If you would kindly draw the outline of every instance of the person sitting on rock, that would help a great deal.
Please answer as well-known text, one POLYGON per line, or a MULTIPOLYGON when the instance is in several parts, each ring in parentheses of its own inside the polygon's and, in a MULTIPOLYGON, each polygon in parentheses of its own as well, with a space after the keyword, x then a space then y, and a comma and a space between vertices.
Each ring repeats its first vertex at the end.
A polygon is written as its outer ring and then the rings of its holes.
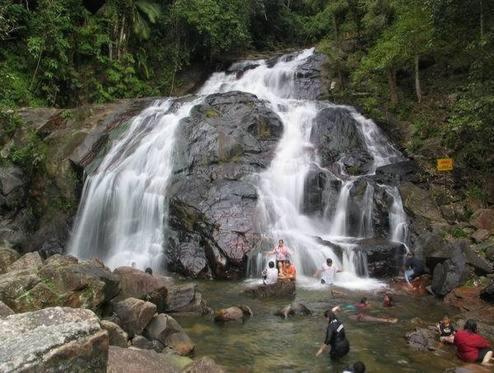
POLYGON ((296 277, 296 268, 294 264, 293 264, 288 260, 286 260, 283 265, 282 270, 280 273, 280 279, 295 281, 296 277))
POLYGON ((411 287, 411 281, 425 273, 424 265, 423 261, 415 257, 414 253, 408 253, 407 258, 404 265, 405 266, 404 277, 407 282, 411 287))
POLYGON ((492 366, 491 360, 493 356, 493 350, 489 341, 485 338, 478 334, 476 321, 470 319, 465 322, 464 329, 457 331, 454 337, 454 343, 457 348, 457 354, 460 359, 467 362, 476 362, 486 366, 492 366))
POLYGON ((284 240, 280 239, 277 246, 275 246, 273 250, 267 253, 267 255, 276 255, 276 266, 279 270, 281 264, 286 260, 288 260, 288 258, 291 253, 291 252, 288 248, 284 243, 284 240))
POLYGON ((453 344, 454 340, 454 336, 456 331, 452 324, 447 315, 445 315, 442 320, 437 325, 438 331, 439 329, 440 336, 439 338, 441 342, 452 344, 453 344))
POLYGON ((267 268, 262 272, 263 278, 263 283, 266 285, 272 285, 277 283, 278 279, 278 271, 276 267, 275 269, 275 263, 271 260, 268 264, 268 268, 267 268))
POLYGON ((350 345, 346 337, 345 330, 343 325, 337 318, 333 310, 327 310, 324 315, 328 319, 328 323, 325 340, 316 354, 316 358, 318 356, 329 346, 331 347, 330 354, 331 359, 338 359, 344 356, 348 353, 350 349, 350 345))

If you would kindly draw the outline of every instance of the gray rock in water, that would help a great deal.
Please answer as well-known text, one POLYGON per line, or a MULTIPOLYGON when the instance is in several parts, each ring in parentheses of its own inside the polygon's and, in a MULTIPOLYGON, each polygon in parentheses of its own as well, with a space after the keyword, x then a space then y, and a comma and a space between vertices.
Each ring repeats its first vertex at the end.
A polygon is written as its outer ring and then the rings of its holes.
POLYGON ((144 335, 151 340, 156 341, 163 345, 172 349, 177 353, 181 355, 189 355, 194 349, 194 344, 176 320, 171 316, 164 314, 159 314, 154 316, 149 324, 144 331, 144 335))
POLYGON ((290 316, 299 315, 303 316, 307 316, 312 314, 312 311, 305 306, 304 304, 300 303, 293 303, 291 304, 286 306, 276 312, 275 315, 280 316, 286 319, 290 316))
POLYGON ((295 281, 279 281, 275 284, 271 285, 261 285, 245 290, 245 293, 257 298, 282 297, 294 297, 296 289, 295 281))
POLYGON ((56 307, 42 310, 9 316, 0 320, 0 333, 2 340, 0 344, 0 371, 5 372, 72 372, 106 372, 108 353, 108 335, 106 331, 101 329, 97 316, 91 311, 84 309, 77 309, 56 307))
POLYGON ((223 309, 218 310, 215 314, 214 321, 218 322, 233 321, 243 321, 248 318, 253 316, 253 312, 249 306, 243 305, 237 305, 239 306, 234 306, 223 309))
POLYGON ((222 373, 226 372, 222 367, 215 363, 215 361, 208 357, 202 357, 196 360, 185 368, 182 373, 222 373))
POLYGON ((406 338, 409 345, 413 348, 420 351, 433 351, 437 349, 438 343, 438 333, 436 329, 431 327, 432 328, 417 328, 413 331, 406 334, 406 338))
POLYGON ((156 305, 136 298, 128 298, 122 301, 114 303, 113 310, 118 317, 120 326, 128 333, 129 337, 133 337, 135 335, 141 334, 153 317, 156 310, 156 305))

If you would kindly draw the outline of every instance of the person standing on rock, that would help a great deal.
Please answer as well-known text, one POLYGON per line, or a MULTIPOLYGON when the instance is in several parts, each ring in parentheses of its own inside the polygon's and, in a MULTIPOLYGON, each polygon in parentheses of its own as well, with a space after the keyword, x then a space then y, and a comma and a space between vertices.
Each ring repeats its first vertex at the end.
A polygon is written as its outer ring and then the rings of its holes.
POLYGON ((350 349, 350 345, 346 337, 345 330, 343 325, 338 319, 333 311, 334 310, 327 310, 324 315, 328 319, 328 323, 325 340, 316 354, 316 357, 320 355, 329 345, 330 349, 330 355, 331 359, 338 359, 344 356, 348 353, 350 349))
POLYGON ((414 253, 408 253, 407 258, 405 262, 405 266, 404 277, 407 282, 411 287, 411 281, 425 273, 424 265, 423 261, 415 257, 414 253))
POLYGON ((336 275, 336 273, 341 272, 341 270, 336 268, 337 267, 333 266, 333 262, 331 258, 327 258, 325 263, 322 264, 321 269, 317 270, 314 275, 316 277, 321 276, 320 280, 321 284, 326 285, 330 287, 331 294, 334 295, 333 293, 332 286, 334 284, 334 280, 336 275))
POLYGON ((283 239, 280 239, 277 246, 275 246, 273 250, 267 253, 267 255, 276 255, 276 267, 277 267, 279 271, 281 271, 280 267, 283 263, 284 261, 288 260, 289 256, 291 252, 285 244, 283 239))
POLYGON ((470 319, 465 322, 464 329, 457 331, 454 337, 454 343, 457 348, 457 354, 460 359, 467 362, 476 362, 486 366, 494 366, 491 362, 493 355, 493 350, 489 341, 485 338, 478 334, 476 321, 470 319))

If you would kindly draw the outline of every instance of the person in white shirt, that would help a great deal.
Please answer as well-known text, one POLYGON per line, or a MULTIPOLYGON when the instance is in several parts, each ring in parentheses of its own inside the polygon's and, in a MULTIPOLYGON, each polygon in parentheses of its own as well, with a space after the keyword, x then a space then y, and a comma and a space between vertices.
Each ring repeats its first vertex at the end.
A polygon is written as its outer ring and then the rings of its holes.
POLYGON ((263 276, 263 281, 265 285, 269 285, 276 284, 278 280, 278 271, 273 261, 268 262, 268 268, 265 269, 262 274, 263 276))
POLYGON ((314 276, 319 277, 317 276, 321 276, 320 280, 322 284, 326 285, 330 287, 334 284, 334 281, 336 273, 342 271, 333 266, 332 258, 328 258, 325 263, 322 264, 321 269, 317 270, 314 276))

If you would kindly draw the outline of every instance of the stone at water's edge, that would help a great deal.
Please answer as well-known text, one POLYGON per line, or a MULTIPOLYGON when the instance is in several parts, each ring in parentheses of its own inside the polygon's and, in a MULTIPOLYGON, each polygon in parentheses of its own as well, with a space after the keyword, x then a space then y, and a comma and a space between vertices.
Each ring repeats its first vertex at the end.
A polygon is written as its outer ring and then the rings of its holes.
POLYGON ((156 310, 156 305, 136 298, 128 298, 113 304, 113 310, 118 318, 118 324, 128 333, 129 337, 133 337, 135 335, 141 334, 144 329, 152 319, 156 310))
POLYGON ((420 351, 432 351, 437 350, 438 344, 438 332, 436 328, 431 326, 427 328, 417 328, 413 331, 406 334, 407 343, 413 348, 420 351))
POLYGON ((253 312, 249 306, 243 305, 238 305, 240 306, 235 306, 219 310, 215 312, 214 321, 219 322, 244 320, 248 318, 253 316, 253 312))
POLYGON ((196 360, 184 369, 182 373, 224 373, 226 372, 222 367, 215 363, 215 361, 207 357, 203 357, 197 360, 196 360))
POLYGON ((298 315, 307 316, 312 314, 312 311, 305 306, 304 304, 300 303, 293 303, 289 305, 284 307, 276 312, 275 311, 275 315, 280 316, 286 319, 290 316, 298 315))
POLYGON ((188 355, 194 350, 195 346, 183 329, 173 317, 165 314, 155 315, 144 331, 144 335, 150 339, 158 341, 164 345, 171 348, 179 354, 182 355, 188 355))
MULTIPOLYGON (((107 373, 140 373, 149 372, 172 373, 176 373, 180 372, 182 367, 179 360, 176 364, 173 355, 158 353, 152 350, 132 349, 128 349, 110 345, 108 357, 108 366, 107 373)), ((188 364, 192 361, 189 359, 188 364)))
POLYGON ((94 313, 88 310, 56 307, 33 312, 13 315, 0 320, 0 371, 5 372, 17 371, 40 372, 106 372, 108 353, 108 335, 106 331, 101 329, 98 319, 94 313))
POLYGON ((264 285, 264 284, 245 290, 245 293, 257 298, 278 297, 291 297, 295 296, 296 286, 294 281, 279 281, 273 285, 264 285))

